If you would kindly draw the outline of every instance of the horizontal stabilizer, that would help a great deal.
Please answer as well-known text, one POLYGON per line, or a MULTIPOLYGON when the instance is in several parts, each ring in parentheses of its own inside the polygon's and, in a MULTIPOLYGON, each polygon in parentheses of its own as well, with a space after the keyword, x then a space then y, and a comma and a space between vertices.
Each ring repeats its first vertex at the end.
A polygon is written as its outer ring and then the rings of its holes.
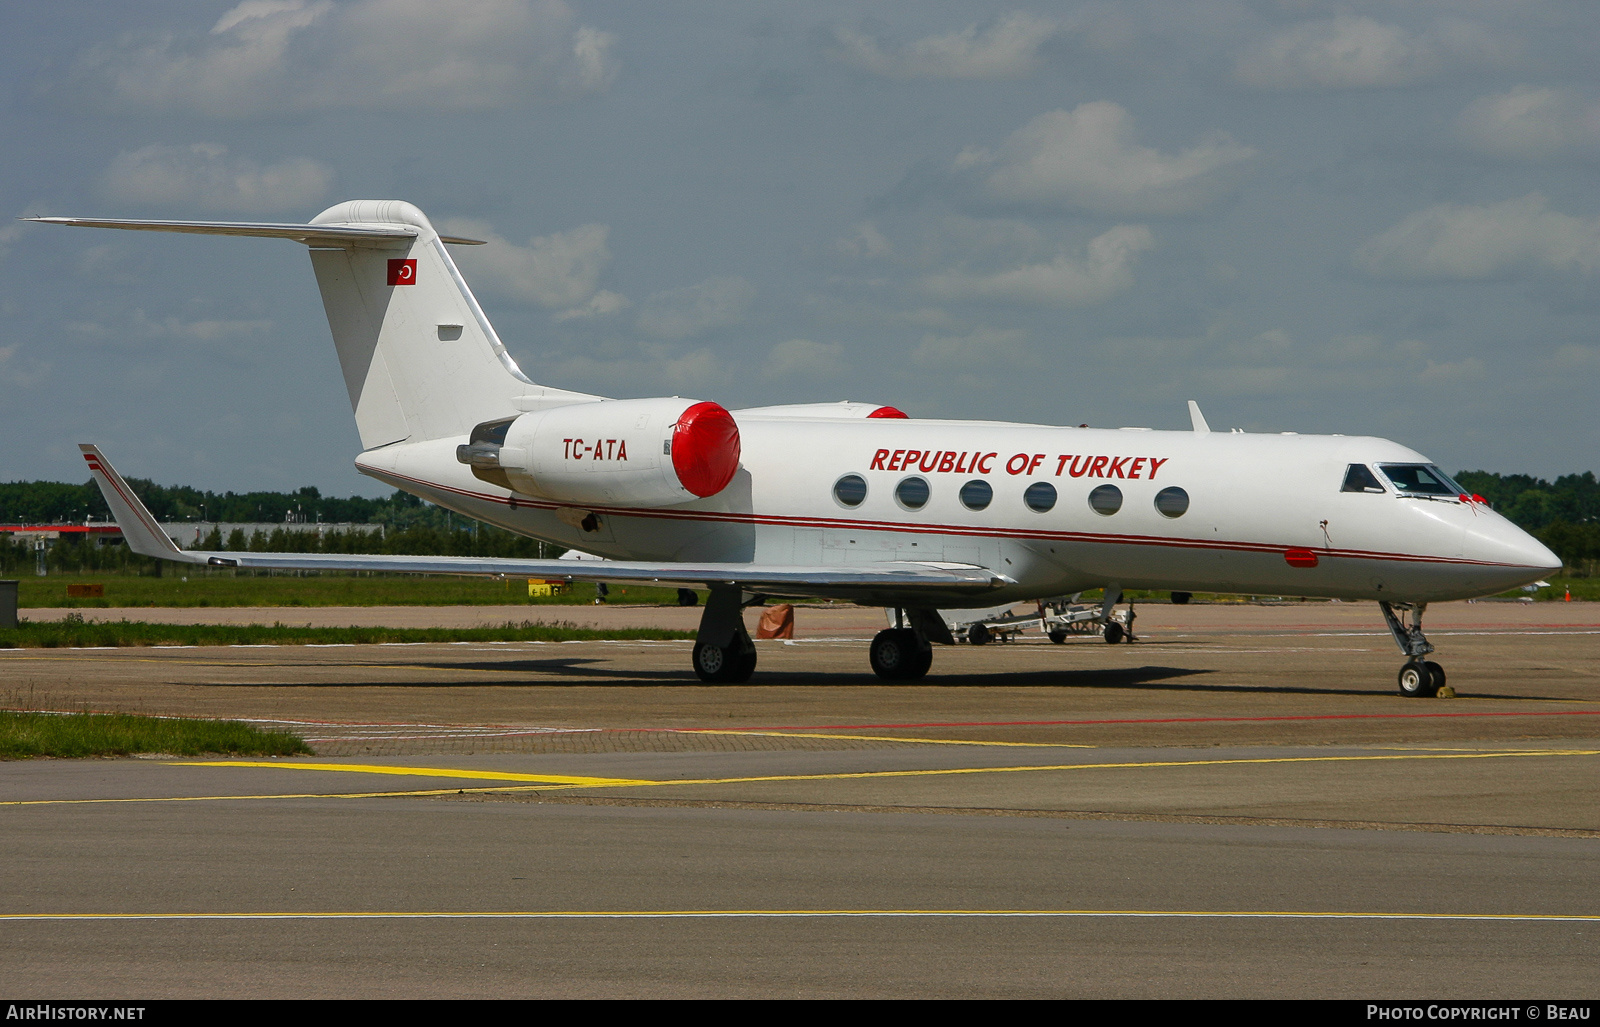
MULTIPOLYGON (((346 246, 363 243, 383 245, 386 241, 398 244, 408 242, 418 236, 420 230, 407 224, 379 227, 278 223, 103 219, 72 217, 34 217, 18 219, 32 222, 70 226, 198 234, 208 234, 288 239, 314 246, 346 246)), ((441 242, 481 246, 483 240, 441 236, 441 242)))
POLYGON ((161 533, 156 521, 94 445, 80 446, 130 549, 139 554, 175 562, 246 569, 289 569, 521 577, 570 581, 635 583, 683 587, 737 586, 746 591, 787 595, 861 597, 910 593, 927 594, 930 602, 940 596, 967 597, 1015 583, 983 567, 961 564, 897 562, 845 567, 788 566, 729 563, 664 563, 430 556, 184 551, 161 533))

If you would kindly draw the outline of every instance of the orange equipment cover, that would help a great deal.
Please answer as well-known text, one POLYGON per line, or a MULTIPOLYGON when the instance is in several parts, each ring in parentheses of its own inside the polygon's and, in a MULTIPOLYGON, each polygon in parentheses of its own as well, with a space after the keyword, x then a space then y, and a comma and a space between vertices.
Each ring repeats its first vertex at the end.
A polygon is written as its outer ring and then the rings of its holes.
POLYGON ((763 639, 792 639, 794 635, 794 611, 792 605, 782 604, 764 609, 758 625, 757 637, 763 639))

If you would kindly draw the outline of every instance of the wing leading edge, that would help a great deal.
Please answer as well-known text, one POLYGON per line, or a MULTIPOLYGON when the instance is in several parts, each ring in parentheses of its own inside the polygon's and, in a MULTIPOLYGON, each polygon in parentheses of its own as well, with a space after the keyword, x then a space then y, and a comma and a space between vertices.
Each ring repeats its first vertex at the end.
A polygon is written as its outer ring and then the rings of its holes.
POLYGON ((683 587, 739 587, 745 591, 778 595, 831 596, 875 603, 911 594, 929 603, 944 595, 966 598, 1009 585, 1013 581, 982 567, 962 564, 895 562, 849 567, 828 567, 719 563, 656 563, 629 561, 567 561, 506 558, 184 551, 160 531, 158 523, 94 445, 79 446, 129 548, 141 555, 179 563, 248 569, 361 570, 386 572, 547 578, 551 580, 625 582, 683 587))

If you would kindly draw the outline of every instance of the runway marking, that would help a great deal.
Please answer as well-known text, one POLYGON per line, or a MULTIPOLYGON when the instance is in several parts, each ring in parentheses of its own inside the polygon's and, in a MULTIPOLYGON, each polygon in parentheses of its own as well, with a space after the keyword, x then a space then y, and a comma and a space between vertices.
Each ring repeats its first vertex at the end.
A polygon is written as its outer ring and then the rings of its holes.
POLYGON ((838 918, 1016 918, 1153 919, 1359 920, 1572 923, 1600 923, 1600 914, 1521 914, 1335 911, 1007 909, 789 909, 737 910, 682 910, 386 911, 63 913, 0 914, 0 922, 344 920, 456 919, 481 920, 507 919, 576 920, 601 919, 815 919, 838 918))
MULTIPOLYGON (((1592 710, 1465 711, 1419 713, 1371 713, 1229 717, 1112 718, 1108 719, 1036 720, 980 722, 925 722, 824 725, 754 726, 735 730, 758 731, 831 731, 979 727, 1045 726, 1088 726, 1128 724, 1207 723, 1259 723, 1340 720, 1361 720, 1551 716, 1600 716, 1600 709, 1592 710)), ((640 728, 611 730, 682 731, 695 729, 660 729, 640 728)))
POLYGON ((507 793, 562 789, 692 786, 950 776, 1008 773, 1289 764, 1387 762, 1406 760, 1454 760, 1529 757, 1600 756, 1600 750, 1517 750, 1481 752, 1419 753, 1388 755, 1242 758, 1232 759, 943 768, 717 778, 640 780, 540 775, 521 775, 415 767, 363 767, 359 765, 270 763, 248 761, 172 762, 168 766, 242 767, 280 769, 319 769, 404 776, 526 780, 527 784, 483 787, 328 793, 248 794, 196 796, 161 796, 73 799, 0 800, 0 806, 27 806, 254 800, 426 797, 464 793, 507 793))
POLYGON ((1506 751, 1291 757, 1268 757, 1174 761, 1154 761, 886 770, 790 775, 767 775, 721 778, 633 780, 597 778, 559 778, 553 775, 518 775, 436 769, 330 764, 297 764, 285 762, 228 761, 169 763, 173 766, 252 767, 283 769, 322 769, 365 773, 495 779, 529 780, 564 788, 649 787, 841 780, 1107 769, 1138 769, 1314 763, 1473 759, 1542 756, 1600 756, 1600 750, 1514 750, 1506 751))
POLYGON ((693 734, 801 738, 890 742, 935 745, 1007 747, 1074 748, 1094 749, 1095 745, 1076 743, 1048 743, 950 739, 935 739, 899 736, 879 736, 799 732, 783 730, 695 729, 654 729, 669 731, 676 734, 693 734))
POLYGON ((606 787, 656 784, 648 780, 474 770, 378 765, 249 761, 209 761, 201 762, 167 763, 171 766, 206 767, 245 767, 405 776, 440 777, 459 779, 513 781, 565 786, 606 787))

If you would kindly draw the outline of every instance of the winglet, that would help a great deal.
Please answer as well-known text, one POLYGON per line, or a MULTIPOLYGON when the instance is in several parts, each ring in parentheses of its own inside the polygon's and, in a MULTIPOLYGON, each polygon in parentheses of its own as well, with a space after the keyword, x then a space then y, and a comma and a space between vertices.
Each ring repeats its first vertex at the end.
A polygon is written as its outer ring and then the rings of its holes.
POLYGON ((1208 433, 1211 431, 1196 401, 1188 400, 1188 407, 1194 432, 1199 433, 1208 433))
POLYGON ((96 446, 80 444, 80 449, 111 511, 113 518, 121 529, 126 543, 133 552, 149 557, 180 562, 204 562, 204 558, 183 551, 161 531, 158 523, 116 470, 105 459, 96 446))

